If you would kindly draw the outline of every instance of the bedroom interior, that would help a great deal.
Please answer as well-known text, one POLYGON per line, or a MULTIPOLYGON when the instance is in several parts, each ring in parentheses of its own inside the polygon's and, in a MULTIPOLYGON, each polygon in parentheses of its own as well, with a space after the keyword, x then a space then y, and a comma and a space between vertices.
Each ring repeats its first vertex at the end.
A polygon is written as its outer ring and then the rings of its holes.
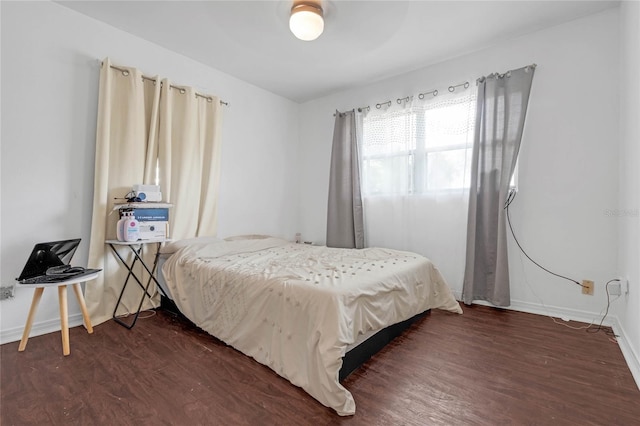
MULTIPOLYGON (((329 192, 334 123, 345 112, 368 108, 363 117, 383 117, 387 100, 390 113, 459 95, 451 87, 476 93, 476 81, 495 72, 513 72, 532 63, 535 71, 517 166, 517 199, 508 212, 524 255, 511 235, 505 235, 510 298, 506 312, 469 304, 459 320, 436 310, 410 327, 402 342, 431 337, 430 325, 446 328, 452 321, 484 333, 462 318, 469 313, 481 324, 488 318, 516 323, 530 317, 542 352, 557 344, 554 329, 569 340, 580 332, 563 326, 584 327, 590 324, 611 326, 616 338, 582 331, 582 341, 570 340, 587 353, 591 344, 595 355, 584 360, 592 375, 569 376, 593 391, 595 378, 608 373, 595 367, 598 357, 605 357, 601 344, 609 342, 617 355, 616 361, 608 361, 616 377, 637 389, 620 391, 621 419, 638 414, 625 403, 637 398, 640 384, 640 3, 633 1, 548 2, 544 8, 534 2, 323 2, 324 31, 313 41, 299 41, 289 31, 290 2, 0 2, 2 20, 1 286, 12 297, 0 301, 1 366, 4 378, 14 364, 46 357, 71 369, 76 351, 79 365, 86 354, 121 333, 132 347, 139 347, 132 336, 143 339, 141 330, 162 334, 146 322, 152 321, 206 343, 206 337, 165 312, 143 320, 130 330, 115 328, 99 314, 93 336, 81 335, 82 326, 71 329, 72 355, 63 360, 58 350, 60 323, 56 295, 44 291, 26 352, 11 356, 21 337, 32 293, 13 283, 34 243, 82 236, 75 263, 96 267, 89 245, 104 248, 104 236, 95 236, 96 141, 100 76, 106 62, 225 101, 215 103, 222 124, 215 129, 219 163, 209 164, 219 175, 204 215, 184 223, 208 223, 199 236, 274 235, 277 239, 244 238, 224 242, 225 247, 260 246, 270 254, 280 250, 282 240, 292 241, 297 233, 314 244, 282 245, 283 248, 308 260, 328 242, 327 197, 329 192), (595 282, 593 295, 584 295, 578 286, 547 273, 529 261, 529 255, 551 270, 580 281, 595 282), (620 280, 619 296, 610 291, 610 280, 620 280), (189 26, 175 24, 182 17, 189 26)), ((414 199, 371 213, 377 202, 364 186, 365 221, 361 229, 368 246, 405 250, 430 258, 458 301, 465 297, 465 259, 468 190, 461 189, 429 198, 419 211, 414 199)), ((291 389, 324 423, 336 415, 274 374, 260 370, 260 378, 291 389)), ((154 170, 144 159, 130 158, 116 188, 141 183, 154 170)), ((359 418, 365 396, 358 396, 358 379, 384 373, 370 363, 345 379, 359 407, 353 419, 359 418)), ((353 414, 351 408, 343 412, 306 387, 297 372, 269 367, 341 414, 353 414)), ((88 304, 102 304, 102 287, 87 282, 88 304)), ((69 325, 82 325, 80 306, 69 300, 69 325)), ((13 394, 3 384, 3 413, 13 394)), ((178 239, 198 235, 198 230, 177 230, 178 239)), ((393 360, 394 342, 378 354, 393 360)), ((480 362, 457 353, 461 362, 480 362)), ((119 290, 120 277, 109 285, 119 290)), ((219 245, 202 249, 218 253, 219 245)))

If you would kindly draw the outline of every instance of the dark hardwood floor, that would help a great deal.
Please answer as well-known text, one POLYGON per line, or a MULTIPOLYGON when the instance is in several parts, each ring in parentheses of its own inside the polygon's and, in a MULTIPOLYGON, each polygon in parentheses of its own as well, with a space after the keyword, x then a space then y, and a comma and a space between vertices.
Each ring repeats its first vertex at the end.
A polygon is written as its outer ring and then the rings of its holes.
POLYGON ((164 310, 138 322, 130 332, 112 321, 97 326, 91 336, 78 326, 70 330, 71 356, 62 357, 59 332, 31 338, 25 352, 17 353, 18 342, 0 346, 0 422, 3 426, 36 424, 83 425, 290 425, 354 424, 359 425, 640 425, 640 393, 618 347, 602 332, 593 334, 556 325, 547 317, 477 306, 465 308, 464 316, 437 311, 419 321, 343 382, 356 398, 356 416, 341 418, 277 374, 164 310))

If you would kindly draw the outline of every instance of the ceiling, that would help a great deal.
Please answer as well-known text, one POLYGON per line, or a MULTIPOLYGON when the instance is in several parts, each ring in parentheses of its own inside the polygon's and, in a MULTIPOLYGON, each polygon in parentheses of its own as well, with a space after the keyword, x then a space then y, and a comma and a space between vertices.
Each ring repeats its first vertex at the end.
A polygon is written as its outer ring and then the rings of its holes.
POLYGON ((486 47, 505 40, 618 6, 619 1, 414 1, 362 1, 323 0, 325 31, 316 41, 306 42, 296 39, 287 28, 292 0, 264 0, 260 1, 58 1, 64 6, 147 40, 262 88, 297 102, 303 102, 352 87, 400 74, 486 47))

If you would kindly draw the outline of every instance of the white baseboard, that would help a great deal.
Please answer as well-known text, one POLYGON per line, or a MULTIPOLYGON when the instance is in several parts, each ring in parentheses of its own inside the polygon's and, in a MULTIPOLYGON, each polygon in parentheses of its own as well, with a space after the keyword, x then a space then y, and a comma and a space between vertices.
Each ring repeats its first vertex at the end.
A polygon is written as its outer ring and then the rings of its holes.
POLYGON ((612 326, 613 330, 618 337, 616 338, 623 355, 639 389, 640 389, 640 357, 638 354, 629 343, 628 336, 616 318, 616 320, 612 326))
MULTIPOLYGON (((512 304, 508 309, 517 311, 558 318, 565 321, 574 321, 586 323, 588 324, 593 323, 597 325, 602 318, 601 313, 554 306, 544 305, 528 302, 512 300, 512 304)), ((611 326, 618 320, 611 315, 607 315, 603 322, 603 326, 611 326)), ((492 306, 488 302, 487 306, 492 306)))
MULTIPOLYGON (((59 318, 35 323, 33 325, 30 333, 30 337, 33 337, 59 331, 61 330, 61 326, 59 318)), ((0 344, 4 344, 21 340, 24 329, 24 327, 17 327, 15 328, 0 331, 0 344)), ((81 313, 69 315, 68 322, 70 328, 84 324, 83 323, 83 318, 81 313)))
MULTIPOLYGON (((586 323, 599 322, 601 314, 599 313, 585 311, 538 304, 528 302, 512 300, 511 306, 502 309, 512 310, 557 318, 567 321, 576 321, 586 323)), ((627 334, 616 316, 608 315, 604 320, 603 325, 612 327, 617 337, 616 339, 626 362, 639 389, 640 389, 640 357, 629 343, 627 334)), ((486 306, 495 306, 490 303, 482 301, 475 301, 474 304, 486 306)), ((457 300, 461 300, 461 294, 454 294, 457 300)))

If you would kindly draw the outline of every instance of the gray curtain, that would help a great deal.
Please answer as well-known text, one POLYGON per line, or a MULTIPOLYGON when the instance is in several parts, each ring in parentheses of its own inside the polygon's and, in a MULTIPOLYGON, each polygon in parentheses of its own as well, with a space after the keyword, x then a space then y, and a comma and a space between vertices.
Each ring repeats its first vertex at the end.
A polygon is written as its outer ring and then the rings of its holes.
POLYGON ((467 236, 466 264, 463 288, 463 302, 469 304, 476 300, 485 300, 497 306, 510 306, 509 274, 507 252, 506 224, 504 207, 508 194, 510 181, 513 174, 521 142, 527 107, 535 66, 531 65, 520 69, 510 71, 504 74, 494 74, 478 79, 478 90, 476 124, 471 169, 471 178, 467 236))
POLYGON ((328 206, 327 231, 326 245, 330 247, 349 248, 364 248, 363 206, 360 185, 359 146, 361 142, 362 128, 362 114, 355 111, 350 111, 342 113, 336 111, 331 159, 328 206))

